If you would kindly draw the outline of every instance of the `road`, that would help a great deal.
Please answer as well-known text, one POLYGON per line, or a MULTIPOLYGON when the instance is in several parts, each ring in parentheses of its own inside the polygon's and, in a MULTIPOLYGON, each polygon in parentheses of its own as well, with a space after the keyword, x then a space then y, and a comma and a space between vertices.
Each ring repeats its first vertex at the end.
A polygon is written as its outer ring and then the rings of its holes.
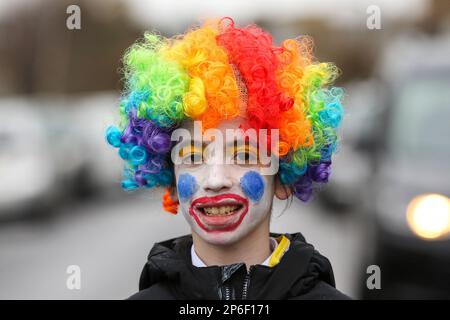
MULTIPOLYGON (((139 276, 149 250, 153 243, 186 234, 189 230, 181 214, 175 216, 162 211, 158 196, 142 193, 135 195, 115 196, 99 200, 69 204, 54 217, 36 222, 24 221, 0 225, 0 299, 123 299, 137 291, 139 276), (66 283, 69 276, 67 269, 71 264, 81 267, 80 289, 69 290, 66 283)), ((290 208, 280 215, 285 203, 275 202, 271 230, 275 232, 302 232, 308 241, 314 245, 319 251, 330 259, 334 269, 337 286, 341 291, 356 298, 357 275, 363 235, 356 215, 338 215, 326 214, 315 204, 304 204, 294 200, 290 208)))

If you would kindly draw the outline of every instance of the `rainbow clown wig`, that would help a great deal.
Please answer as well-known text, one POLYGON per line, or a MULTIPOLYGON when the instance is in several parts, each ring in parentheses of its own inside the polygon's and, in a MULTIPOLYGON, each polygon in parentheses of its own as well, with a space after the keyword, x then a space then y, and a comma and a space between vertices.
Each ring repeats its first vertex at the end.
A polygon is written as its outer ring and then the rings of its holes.
MULTIPOLYGON (((343 89, 329 86, 337 78, 338 70, 334 64, 317 62, 312 53, 312 40, 305 36, 284 40, 280 46, 273 45, 272 36, 254 24, 239 29, 230 17, 219 20, 208 21, 201 26, 190 30, 185 34, 167 39, 152 33, 146 33, 143 40, 130 47, 124 57, 124 68, 125 90, 119 109, 121 120, 118 127, 109 127, 105 135, 108 143, 119 149, 119 155, 125 162, 123 188, 128 191, 141 187, 152 188, 158 186, 168 187, 174 184, 173 166, 170 156, 172 147, 171 132, 187 119, 201 120, 203 129, 213 128, 222 120, 232 119, 239 116, 246 119, 246 127, 256 129, 279 129, 278 157, 280 162, 279 177, 281 182, 292 189, 295 196, 305 202, 311 199, 314 187, 327 183, 330 172, 332 154, 337 151, 337 131, 343 116, 341 101, 343 89)), ((169 202, 167 192, 163 200, 166 210, 175 213, 177 208, 169 202)))

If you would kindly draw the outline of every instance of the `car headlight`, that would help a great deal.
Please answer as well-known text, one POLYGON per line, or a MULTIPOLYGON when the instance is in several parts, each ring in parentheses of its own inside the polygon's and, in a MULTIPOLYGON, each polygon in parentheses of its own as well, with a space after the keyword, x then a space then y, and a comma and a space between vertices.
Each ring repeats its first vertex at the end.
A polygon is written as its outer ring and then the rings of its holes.
POLYGON ((437 194, 425 194, 416 197, 411 200, 406 211, 406 219, 411 230, 418 236, 424 239, 431 240, 439 239, 450 234, 450 199, 445 196, 437 194))

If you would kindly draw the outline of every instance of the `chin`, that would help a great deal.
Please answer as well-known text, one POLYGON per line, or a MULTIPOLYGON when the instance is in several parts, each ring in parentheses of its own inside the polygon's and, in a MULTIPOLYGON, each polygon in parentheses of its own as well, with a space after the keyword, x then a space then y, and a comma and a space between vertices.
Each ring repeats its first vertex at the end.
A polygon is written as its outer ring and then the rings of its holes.
POLYGON ((213 233, 207 232, 200 228, 196 228, 195 232, 207 243, 220 246, 225 246, 232 245, 236 243, 241 239, 246 234, 242 232, 238 232, 241 230, 237 230, 230 232, 224 232, 216 233, 218 232, 213 233))
MULTIPOLYGON (((200 227, 194 219, 189 219, 189 224, 191 225, 192 231, 196 233, 202 240, 210 244, 220 246, 228 246, 236 244, 241 240, 258 228, 264 220, 262 216, 261 218, 256 221, 251 221, 245 220, 235 229, 231 231, 207 231, 200 227)), ((251 217, 248 215, 247 219, 251 217)))

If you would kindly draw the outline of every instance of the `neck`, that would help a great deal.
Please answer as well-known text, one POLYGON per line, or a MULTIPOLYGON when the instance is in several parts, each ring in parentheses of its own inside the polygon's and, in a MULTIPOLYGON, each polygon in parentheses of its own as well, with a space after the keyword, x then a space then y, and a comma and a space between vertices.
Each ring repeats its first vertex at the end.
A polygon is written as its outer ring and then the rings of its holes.
POLYGON ((271 253, 270 246, 269 223, 269 218, 251 232, 241 239, 230 245, 217 245, 211 244, 203 240, 197 233, 193 232, 192 235, 196 253, 199 257, 207 266, 218 265, 227 265, 235 263, 245 263, 248 270, 251 265, 260 264, 269 257, 271 253))

